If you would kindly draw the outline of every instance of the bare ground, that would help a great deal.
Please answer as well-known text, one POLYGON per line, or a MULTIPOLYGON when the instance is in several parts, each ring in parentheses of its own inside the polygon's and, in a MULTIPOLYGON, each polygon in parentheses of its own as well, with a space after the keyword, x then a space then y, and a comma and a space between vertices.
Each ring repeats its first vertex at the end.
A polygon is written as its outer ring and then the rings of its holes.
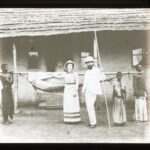
MULTIPOLYGON (((14 115, 14 122, 10 125, 6 125, 0 124, 0 143, 150 143, 150 122, 144 122, 146 123, 139 122, 135 122, 133 118, 133 112, 128 111, 128 120, 126 125, 117 127, 111 125, 111 129, 108 126, 106 111, 97 111, 97 118, 98 122, 97 127, 92 129, 87 127, 86 124, 88 124, 88 117, 86 109, 82 107, 81 111, 82 123, 74 125, 64 124, 63 121, 63 114, 61 109, 55 110, 57 109, 49 110, 42 110, 37 108, 31 107, 26 108, 19 108, 20 112, 14 115)), ((0 113, 0 120, 2 123, 2 118, 0 113)), ((110 115, 111 117, 111 110, 110 115)))

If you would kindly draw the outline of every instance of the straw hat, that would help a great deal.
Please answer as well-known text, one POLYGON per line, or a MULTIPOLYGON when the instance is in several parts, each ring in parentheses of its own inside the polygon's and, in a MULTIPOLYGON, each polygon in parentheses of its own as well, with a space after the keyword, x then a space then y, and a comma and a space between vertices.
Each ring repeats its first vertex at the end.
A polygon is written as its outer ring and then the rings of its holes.
POLYGON ((85 63, 89 62, 93 62, 94 64, 94 60, 92 56, 89 56, 85 59, 85 63))
POLYGON ((74 69, 75 63, 73 61, 69 60, 64 64, 64 70, 68 71, 67 70, 67 66, 68 64, 72 64, 74 69))

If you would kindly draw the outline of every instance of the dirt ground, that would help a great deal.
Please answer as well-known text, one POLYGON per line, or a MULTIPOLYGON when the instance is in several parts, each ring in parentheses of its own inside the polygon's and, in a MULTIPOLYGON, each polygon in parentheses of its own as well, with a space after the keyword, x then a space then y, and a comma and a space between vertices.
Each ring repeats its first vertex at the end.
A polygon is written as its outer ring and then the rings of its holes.
MULTIPOLYGON (((111 128, 108 128, 108 125, 106 111, 97 111, 97 127, 92 129, 87 127, 86 124, 88 124, 88 116, 86 108, 82 108, 81 111, 82 122, 80 124, 72 125, 63 123, 63 116, 62 109, 42 110, 38 108, 29 107, 27 108, 19 108, 20 112, 14 115, 14 122, 10 125, 3 125, 2 122, 1 109, 0 112, 0 143, 150 143, 150 122, 143 123, 134 121, 132 116, 133 112, 129 112, 129 110, 127 114, 128 118, 127 125, 120 127, 111 126, 111 128)), ((110 114, 111 116, 111 111, 110 114)))

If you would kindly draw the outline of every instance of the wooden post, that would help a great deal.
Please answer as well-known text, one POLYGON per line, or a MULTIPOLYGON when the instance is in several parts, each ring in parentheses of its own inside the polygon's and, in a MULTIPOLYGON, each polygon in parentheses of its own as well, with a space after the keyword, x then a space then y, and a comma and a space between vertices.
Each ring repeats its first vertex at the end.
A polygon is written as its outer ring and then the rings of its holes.
MULTIPOLYGON (((110 120, 109 111, 108 107, 108 103, 107 100, 108 102, 107 98, 104 86, 103 82, 102 81, 102 86, 104 94, 105 102, 107 114, 107 116, 109 128, 111 127, 110 120)), ((97 52, 99 59, 98 58, 100 67, 102 67, 102 65, 100 55, 100 51, 99 50, 97 36, 96 31, 94 31, 95 38, 97 45, 97 52)), ((103 70, 102 69, 102 71, 103 71, 103 70)))
MULTIPOLYGON (((14 105, 15 113, 17 113, 18 103, 18 74, 15 74, 14 77, 14 105)), ((17 53, 15 44, 13 44, 13 60, 14 72, 17 72, 17 53)))
POLYGON ((147 50, 147 56, 145 58, 146 66, 144 66, 145 79, 145 83, 147 95, 147 104, 148 112, 149 122, 150 120, 150 58, 149 60, 150 56, 150 50, 147 50))
POLYGON ((94 42, 93 46, 94 44, 93 50, 93 54, 95 62, 95 66, 98 67, 98 58, 97 49, 98 49, 97 45, 96 38, 94 38, 94 42))
MULTIPOLYGON (((0 109, 2 106, 2 98, 1 91, 0 94, 0 109)), ((0 80, 0 91, 2 90, 2 84, 0 80)))

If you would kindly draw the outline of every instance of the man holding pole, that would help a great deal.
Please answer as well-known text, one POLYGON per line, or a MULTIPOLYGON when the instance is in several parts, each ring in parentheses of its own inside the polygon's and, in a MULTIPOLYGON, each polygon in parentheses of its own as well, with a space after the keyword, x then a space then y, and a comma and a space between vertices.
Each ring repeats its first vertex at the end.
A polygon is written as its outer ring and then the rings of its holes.
POLYGON ((12 122, 10 122, 8 117, 11 117, 9 118, 13 119, 14 109, 14 105, 12 93, 13 76, 13 72, 8 72, 8 66, 7 64, 3 64, 1 65, 2 73, 0 76, 0 79, 2 83, 3 87, 1 91, 2 93, 2 113, 4 121, 5 126, 6 125, 8 125, 12 122))
POLYGON ((105 76, 103 72, 99 69, 94 67, 94 61, 93 57, 89 56, 88 56, 85 61, 88 70, 86 72, 84 77, 84 81, 83 85, 82 94, 85 96, 85 100, 86 104, 89 117, 90 123, 88 126, 91 128, 95 128, 97 123, 96 118, 95 110, 94 105, 94 104, 96 100, 97 95, 102 95, 102 91, 100 81, 103 81, 105 78, 105 76))
POLYGON ((147 96, 145 86, 144 74, 142 74, 142 67, 140 64, 135 67, 137 72, 138 72, 138 74, 133 76, 133 86, 134 90, 135 102, 135 117, 136 121, 140 121, 143 122, 148 120, 147 104, 146 97, 147 96))

